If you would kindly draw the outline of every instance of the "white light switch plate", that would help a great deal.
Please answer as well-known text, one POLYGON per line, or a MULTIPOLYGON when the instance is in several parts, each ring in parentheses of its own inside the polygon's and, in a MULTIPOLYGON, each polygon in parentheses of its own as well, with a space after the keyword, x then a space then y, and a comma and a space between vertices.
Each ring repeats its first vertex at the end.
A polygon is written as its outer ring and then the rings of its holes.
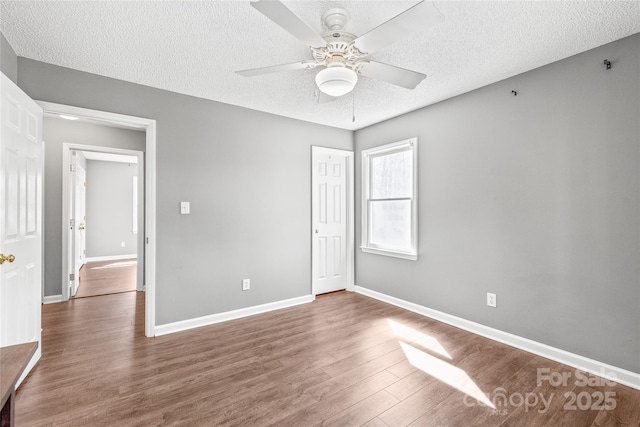
POLYGON ((180 213, 184 215, 185 214, 190 214, 190 202, 180 202, 180 213))

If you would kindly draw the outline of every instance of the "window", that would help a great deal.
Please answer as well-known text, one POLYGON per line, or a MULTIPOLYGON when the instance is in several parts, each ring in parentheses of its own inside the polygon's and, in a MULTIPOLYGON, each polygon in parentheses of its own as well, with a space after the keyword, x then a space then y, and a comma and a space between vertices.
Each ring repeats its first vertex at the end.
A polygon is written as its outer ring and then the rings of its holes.
POLYGON ((406 140, 362 151, 363 190, 362 223, 362 251, 403 258, 417 261, 417 137, 406 140))

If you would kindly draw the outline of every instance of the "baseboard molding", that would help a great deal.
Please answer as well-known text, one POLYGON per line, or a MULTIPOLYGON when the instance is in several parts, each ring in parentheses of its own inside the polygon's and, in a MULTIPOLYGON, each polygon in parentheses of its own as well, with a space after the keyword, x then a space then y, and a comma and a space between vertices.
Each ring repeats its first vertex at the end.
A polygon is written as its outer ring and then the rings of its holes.
POLYGON ((355 292, 405 309, 468 331, 476 334, 557 362, 562 363, 592 374, 605 377, 610 376, 618 383, 640 390, 640 374, 614 366, 576 354, 525 338, 442 312, 362 287, 356 285, 355 292))
POLYGON ((50 296, 44 296, 43 299, 43 304, 59 303, 62 302, 62 295, 52 295, 50 296))
POLYGON ((263 313, 306 303, 312 302, 314 298, 312 295, 299 297, 280 301, 219 313, 167 324, 154 326, 155 336, 159 336, 222 322, 263 313))
POLYGON ((119 260, 124 259, 135 259, 137 258, 137 254, 126 254, 124 255, 103 256, 93 257, 86 257, 86 262, 107 261, 119 260))

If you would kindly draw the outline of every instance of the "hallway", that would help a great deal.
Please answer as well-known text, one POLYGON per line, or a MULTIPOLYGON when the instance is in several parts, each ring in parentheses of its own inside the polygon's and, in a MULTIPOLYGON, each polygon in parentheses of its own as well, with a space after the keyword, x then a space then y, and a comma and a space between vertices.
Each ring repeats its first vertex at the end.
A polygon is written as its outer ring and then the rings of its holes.
POLYGON ((80 270, 80 283, 77 293, 73 298, 80 298, 134 291, 136 290, 136 281, 137 259, 123 259, 119 260, 87 262, 80 270))

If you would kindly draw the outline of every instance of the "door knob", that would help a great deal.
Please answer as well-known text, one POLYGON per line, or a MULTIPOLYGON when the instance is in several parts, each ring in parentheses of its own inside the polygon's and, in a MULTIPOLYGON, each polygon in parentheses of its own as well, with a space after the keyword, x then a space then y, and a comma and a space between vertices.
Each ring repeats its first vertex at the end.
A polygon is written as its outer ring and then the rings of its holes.
POLYGON ((315 233, 318 234, 318 229, 315 229, 315 233))
POLYGON ((15 256, 12 254, 5 256, 5 255, 0 253, 0 264, 2 264, 6 261, 9 261, 7 262, 11 263, 15 261, 15 256))
POLYGON ((80 230, 84 230, 85 229, 85 225, 84 222, 81 222, 79 226, 79 227, 80 230))

